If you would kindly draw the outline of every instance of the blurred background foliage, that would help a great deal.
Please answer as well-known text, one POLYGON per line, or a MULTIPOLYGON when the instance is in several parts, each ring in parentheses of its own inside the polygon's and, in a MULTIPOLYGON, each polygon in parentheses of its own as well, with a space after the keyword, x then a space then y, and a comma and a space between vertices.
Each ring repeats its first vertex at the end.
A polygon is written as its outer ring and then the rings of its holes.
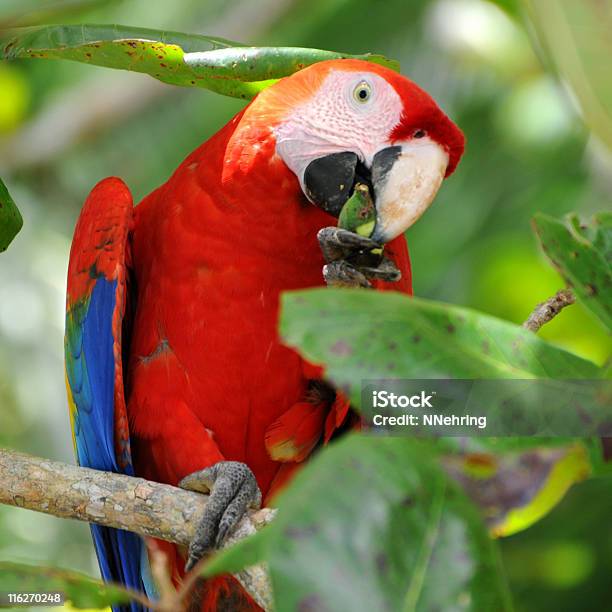
MULTIPOLYGON (((374 51, 401 60, 402 71, 430 92, 466 133, 469 148, 457 172, 443 187, 433 207, 408 234, 417 294, 477 308, 518 323, 525 319, 534 305, 563 286, 560 278, 544 260, 531 233, 529 219, 536 210, 558 215, 572 210, 584 215, 610 208, 612 153, 588 131, 581 118, 593 108, 566 85, 575 80, 552 62, 547 52, 559 43, 565 50, 562 27, 535 1, 527 12, 513 0, 383 0, 176 0, 172 3, 146 0, 4 0, 0 5, 0 27, 46 22, 116 23, 221 36, 251 44, 304 46, 356 53, 374 51), (538 25, 549 25, 542 46, 533 39, 538 25)), ((119 173, 139 199, 167 178, 185 155, 225 124, 243 103, 204 91, 173 88, 139 74, 118 72, 67 62, 30 62, 0 63, 0 173, 23 212, 25 228, 0 260, 0 444, 65 461, 73 461, 63 380, 62 347, 65 278, 71 234, 80 207, 90 188, 103 177, 119 173)), ((503 558, 518 611, 605 609, 609 596, 609 578, 612 573, 612 492, 604 482, 594 480, 574 488, 554 512, 531 529, 502 541, 503 558)), ((56 564, 98 574, 86 526, 0 506, 0 559, 56 564)), ((612 345, 600 324, 576 304, 544 328, 541 336, 599 363, 604 363, 612 345)), ((610 17, 610 2, 597 2, 598 6, 610 17)), ((590 59, 605 66, 604 56, 590 59)))

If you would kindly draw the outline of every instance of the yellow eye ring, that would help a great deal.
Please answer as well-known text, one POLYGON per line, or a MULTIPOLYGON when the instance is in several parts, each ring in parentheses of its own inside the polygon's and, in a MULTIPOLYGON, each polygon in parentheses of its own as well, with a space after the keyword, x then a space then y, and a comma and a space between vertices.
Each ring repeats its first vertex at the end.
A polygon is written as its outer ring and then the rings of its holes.
POLYGON ((371 97, 371 88, 369 84, 365 81, 361 81, 355 88, 353 91, 353 96, 356 101, 361 104, 368 102, 371 97))

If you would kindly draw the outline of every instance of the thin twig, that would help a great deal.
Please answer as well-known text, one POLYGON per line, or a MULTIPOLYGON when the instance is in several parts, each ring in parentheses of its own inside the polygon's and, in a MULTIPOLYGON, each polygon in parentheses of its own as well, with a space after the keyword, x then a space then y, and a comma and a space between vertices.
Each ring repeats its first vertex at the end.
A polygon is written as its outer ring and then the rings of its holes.
MULTIPOLYGON (((58 517, 80 520, 134 532, 142 536, 161 539, 187 547, 195 533, 195 529, 207 503, 208 496, 167 485, 133 477, 69 465, 0 448, 0 503, 42 512, 58 517)), ((271 589, 265 570, 257 565, 235 574, 236 578, 262 608, 270 609, 272 600, 271 589)), ((249 511, 224 545, 230 545, 262 528, 274 518, 275 510, 264 508, 257 511, 249 511)))
POLYGON ((576 298, 570 289, 565 289, 557 292, 555 295, 544 302, 539 303, 522 326, 536 334, 542 326, 550 321, 559 314, 562 309, 574 303, 576 298))

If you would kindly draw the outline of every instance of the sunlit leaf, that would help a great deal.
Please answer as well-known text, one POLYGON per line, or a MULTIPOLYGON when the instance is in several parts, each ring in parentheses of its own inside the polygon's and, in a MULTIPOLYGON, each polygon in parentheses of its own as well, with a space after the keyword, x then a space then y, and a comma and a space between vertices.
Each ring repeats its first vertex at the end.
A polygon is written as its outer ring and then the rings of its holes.
POLYGON ((494 545, 487 533, 478 512, 454 483, 450 481, 423 447, 413 440, 349 436, 318 455, 296 478, 278 500, 279 513, 274 521, 256 536, 215 557, 205 570, 208 575, 225 571, 265 559, 270 570, 277 610, 427 611, 432 610, 510 610, 511 606, 494 545))
POLYGON ((599 213, 588 223, 582 223, 576 214, 567 215, 562 221, 540 213, 534 217, 533 224, 543 249, 550 260, 567 282, 579 300, 612 332, 612 213, 599 213))
POLYGON ((291 74, 313 63, 331 59, 360 59, 384 65, 397 70, 398 64, 379 55, 350 55, 315 49, 284 47, 247 47, 239 43, 213 37, 114 25, 54 25, 30 28, 19 28, 8 31, 0 37, 0 45, 4 59, 30 58, 45 59, 67 59, 96 65, 145 73, 161 81, 175 85, 206 88, 228 96, 249 99, 278 79, 291 74))

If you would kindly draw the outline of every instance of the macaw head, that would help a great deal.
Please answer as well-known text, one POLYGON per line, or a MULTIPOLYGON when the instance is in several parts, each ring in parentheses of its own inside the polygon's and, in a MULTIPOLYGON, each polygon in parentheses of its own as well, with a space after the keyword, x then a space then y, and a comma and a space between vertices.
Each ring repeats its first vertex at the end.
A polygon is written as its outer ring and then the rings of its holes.
POLYGON ((428 94, 407 78, 379 65, 359 60, 331 60, 312 65, 280 81, 259 95, 248 110, 271 127, 276 141, 276 153, 296 176, 303 192, 312 203, 337 217, 357 182, 369 184, 373 195, 377 213, 373 239, 385 244, 402 233, 418 219, 433 201, 443 179, 453 172, 463 152, 464 136, 458 127, 449 119, 428 94))

